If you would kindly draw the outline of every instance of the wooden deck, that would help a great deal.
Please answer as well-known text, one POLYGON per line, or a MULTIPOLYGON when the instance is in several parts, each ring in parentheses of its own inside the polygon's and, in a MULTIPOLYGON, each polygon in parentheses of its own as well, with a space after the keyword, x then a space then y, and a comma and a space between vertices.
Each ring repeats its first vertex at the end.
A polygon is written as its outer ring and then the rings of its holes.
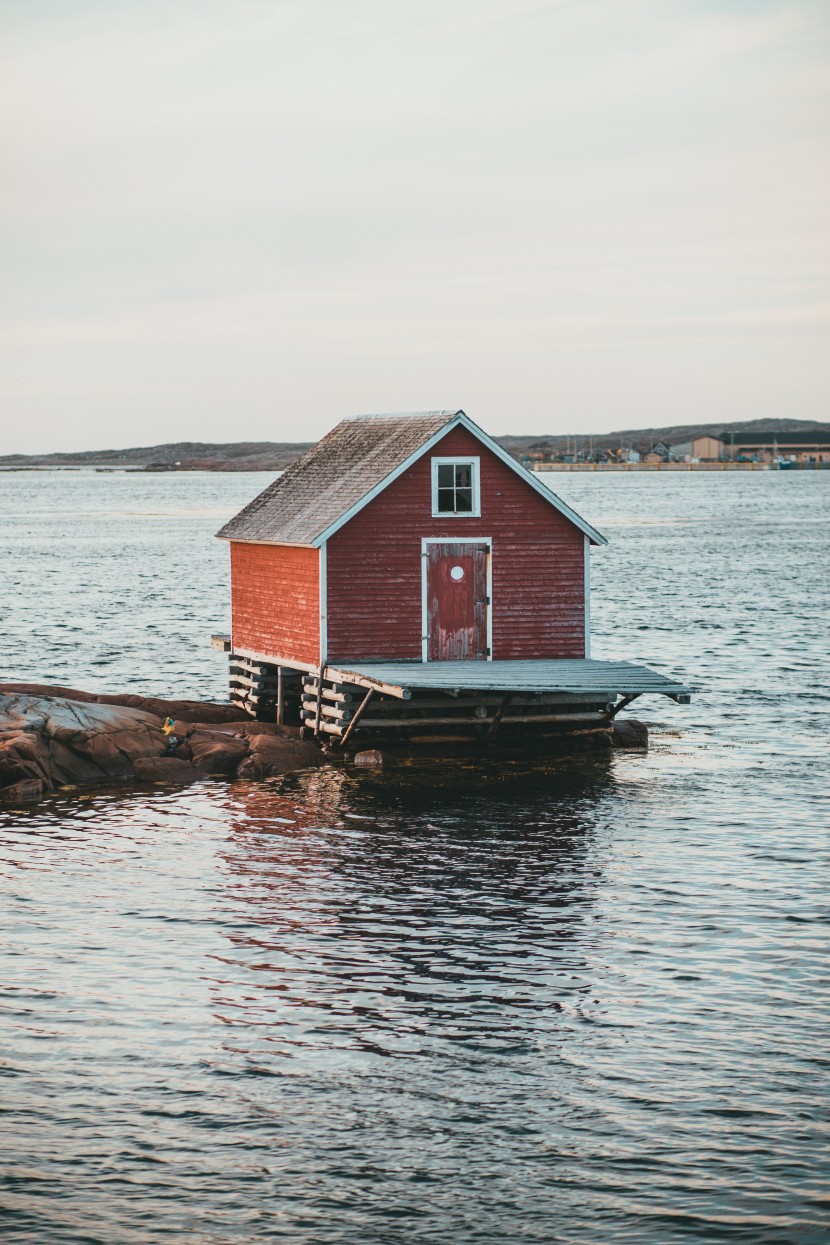
POLYGON ((583 659, 535 660, 332 663, 322 668, 290 666, 276 657, 230 651, 230 695, 233 702, 253 716, 281 724, 298 723, 304 731, 343 747, 358 735, 362 744, 366 738, 418 740, 422 732, 440 728, 451 733, 441 738, 465 737, 484 742, 507 731, 552 735, 568 731, 611 730, 615 716, 641 695, 662 695, 682 704, 689 703, 693 689, 680 681, 633 663, 583 659))
POLYGON ((620 697, 662 694, 679 703, 689 703, 693 688, 645 667, 629 663, 582 659, 552 660, 407 662, 365 663, 328 665, 324 677, 339 683, 350 683, 405 700, 418 691, 438 691, 451 694, 466 692, 531 693, 556 693, 589 696, 591 700, 610 702, 620 697))

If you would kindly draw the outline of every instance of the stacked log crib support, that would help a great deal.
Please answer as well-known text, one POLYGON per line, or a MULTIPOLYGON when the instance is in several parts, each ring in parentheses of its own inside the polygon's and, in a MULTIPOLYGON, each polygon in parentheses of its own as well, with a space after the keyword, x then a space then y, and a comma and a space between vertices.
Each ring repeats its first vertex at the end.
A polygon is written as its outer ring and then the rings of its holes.
POLYGON ((550 735, 596 730, 610 733, 609 713, 614 705, 597 701, 595 696, 548 694, 415 693, 404 698, 389 696, 376 690, 309 674, 303 678, 300 716, 303 732, 343 748, 358 731, 362 745, 369 736, 382 741, 436 742, 446 740, 486 742, 505 731, 550 735))
POLYGON ((365 713, 360 724, 364 737, 398 738, 413 743, 431 743, 461 741, 484 743, 504 735, 531 735, 541 738, 594 730, 608 732, 606 715, 610 705, 576 695, 462 692, 458 694, 415 692, 407 700, 378 695, 365 713))
POLYGON ((311 733, 317 736, 331 736, 339 740, 346 735, 355 713, 366 693, 354 686, 321 679, 314 675, 306 675, 303 679, 300 712, 301 724, 305 733, 311 733))
POLYGON ((233 703, 256 719, 269 713, 275 716, 279 689, 277 667, 264 662, 236 654, 231 654, 229 670, 230 680, 230 698, 233 703))
POLYGON ((229 688, 231 702, 257 720, 276 722, 280 725, 297 720, 297 711, 300 695, 301 672, 258 658, 236 653, 230 653, 229 688))

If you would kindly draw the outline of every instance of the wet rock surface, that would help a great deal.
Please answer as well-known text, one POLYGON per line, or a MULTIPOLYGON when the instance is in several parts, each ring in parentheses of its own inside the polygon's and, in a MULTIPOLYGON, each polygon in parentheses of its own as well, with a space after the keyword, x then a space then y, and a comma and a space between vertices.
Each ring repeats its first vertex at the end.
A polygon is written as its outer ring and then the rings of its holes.
POLYGON ((321 753, 317 745, 285 734, 274 727, 272 733, 257 732, 247 735, 250 749, 247 757, 241 764, 237 772, 239 776, 256 780, 275 776, 287 770, 301 768, 320 762, 321 753))
POLYGON ((320 748, 292 736, 291 729, 253 722, 231 706, 133 696, 96 696, 73 689, 37 684, 1 684, 0 689, 0 802, 11 804, 30 802, 59 787, 81 787, 127 782, 183 784, 208 776, 262 778, 324 762, 320 748), (175 721, 172 738, 162 730, 166 718, 175 721))
POLYGON ((186 784, 207 776, 206 771, 197 768, 185 760, 172 756, 162 756, 158 757, 145 757, 137 758, 134 767, 134 778, 140 782, 158 782, 178 785, 186 784))
POLYGON ((20 693, 30 696, 59 697, 87 704, 91 703, 135 708, 163 718, 169 717, 178 718, 189 723, 199 722, 207 724, 249 722, 248 716, 232 705, 209 702, 145 697, 135 694, 92 693, 62 686, 34 683, 9 682, 0 684, 0 694, 20 693))
POLYGON ((249 739, 245 736, 230 735, 224 732, 213 732, 201 729, 195 731, 186 738, 186 745, 190 752, 192 763, 199 768, 211 773, 219 773, 229 776, 235 773, 239 765, 249 753, 249 739))
POLYGON ((358 752, 354 757, 354 763, 356 766, 370 768, 380 768, 384 765, 382 752, 376 749, 372 749, 358 752))
POLYGON ((648 728, 646 724, 636 719, 616 719, 613 724, 613 731, 611 739, 613 746, 621 748, 644 750, 648 748, 648 728))

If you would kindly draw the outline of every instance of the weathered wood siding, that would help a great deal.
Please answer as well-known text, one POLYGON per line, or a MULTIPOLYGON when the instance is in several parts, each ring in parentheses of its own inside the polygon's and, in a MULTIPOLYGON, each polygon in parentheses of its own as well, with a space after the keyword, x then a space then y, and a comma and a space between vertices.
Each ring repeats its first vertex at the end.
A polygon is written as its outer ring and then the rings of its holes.
POLYGON ((428 536, 468 541, 471 537, 492 537, 492 580, 493 658, 500 659, 584 657, 585 649, 583 578, 584 574, 583 533, 462 427, 450 432, 328 541, 328 661, 422 659, 421 539, 428 536), (432 456, 480 457, 481 517, 432 518, 431 461, 432 456))
POLYGON ((278 658, 316 666, 319 662, 319 551, 315 549, 281 545, 253 544, 231 541, 232 645, 234 650, 249 649, 265 657, 278 658))

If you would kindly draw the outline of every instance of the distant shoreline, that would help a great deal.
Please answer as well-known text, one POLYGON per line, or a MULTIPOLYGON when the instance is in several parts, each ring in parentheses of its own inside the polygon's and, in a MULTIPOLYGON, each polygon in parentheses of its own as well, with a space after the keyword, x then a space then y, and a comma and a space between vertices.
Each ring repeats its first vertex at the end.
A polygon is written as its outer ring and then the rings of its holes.
POLYGON ((120 466, 98 465, 94 463, 58 464, 7 465, 0 463, 0 473, 24 473, 28 474, 50 472, 112 474, 192 474, 201 472, 208 474, 249 473, 271 473, 283 471, 286 467, 260 466, 241 466, 225 462, 215 465, 184 466, 169 466, 121 465, 120 466))
MULTIPOLYGON (((162 472, 278 472, 286 469, 314 444, 309 441, 247 441, 216 443, 183 441, 120 449, 106 448, 84 451, 0 455, 0 471, 71 470, 162 472)), ((830 425, 808 420, 766 419, 724 424, 673 425, 656 428, 620 430, 604 434, 524 434, 496 435, 494 439, 518 461, 553 470, 606 468, 605 464, 560 461, 566 458, 589 460, 604 456, 615 458, 640 456, 642 460, 656 445, 678 446, 702 437, 733 438, 744 433, 768 434, 783 443, 791 433, 802 437, 808 434, 830 438, 830 425)), ((626 469, 637 464, 614 462, 611 469, 626 469)))
POLYGON ((533 469, 535 473, 584 472, 610 473, 653 472, 691 472, 759 471, 798 470, 830 470, 830 462, 788 462, 783 465, 773 462, 714 462, 702 461, 698 462, 617 463, 560 463, 554 462, 534 465, 533 469))
MULTIPOLYGON (((585 463, 548 462, 532 465, 531 470, 536 474, 558 473, 714 472, 730 472, 794 470, 830 470, 830 462, 786 463, 782 469, 776 462, 731 462, 585 463)), ((97 466, 93 464, 8 466, 0 464, 0 474, 40 474, 49 472, 70 473, 142 475, 147 474, 211 474, 250 473, 275 474, 286 469, 278 467, 246 467, 223 464, 219 466, 172 466, 163 468, 140 466, 97 466)))

